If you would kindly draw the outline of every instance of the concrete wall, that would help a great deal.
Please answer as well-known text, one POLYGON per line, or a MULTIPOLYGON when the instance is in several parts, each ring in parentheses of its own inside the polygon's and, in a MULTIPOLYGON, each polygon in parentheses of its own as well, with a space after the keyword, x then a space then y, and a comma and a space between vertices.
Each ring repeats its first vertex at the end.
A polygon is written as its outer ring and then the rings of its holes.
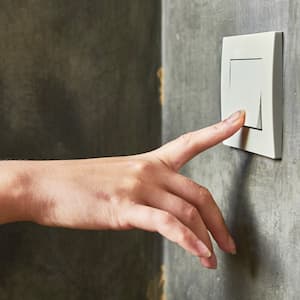
MULTIPOLYGON (((161 120, 159 98, 159 84, 156 73, 160 66, 160 1, 135 0, 79 1, 5 0, 0 3, 0 159, 65 159, 135 153, 151 149, 160 144, 161 120)), ((155 299, 159 290, 157 284, 160 268, 160 241, 156 235, 136 231, 126 232, 93 232, 44 228, 36 225, 23 223, 0 226, 0 299, 31 299, 104 299, 155 299)))
POLYGON ((203 127, 218 121, 220 117, 220 68, 221 40, 223 36, 228 35, 277 30, 284 31, 284 125, 283 157, 280 162, 219 145, 196 158, 184 168, 183 173, 210 189, 224 213, 227 222, 236 240, 238 248, 238 255, 233 257, 217 251, 219 266, 217 271, 204 270, 198 263, 196 259, 170 243, 164 244, 164 257, 167 281, 166 291, 169 300, 220 300, 228 300, 299 299, 300 289, 299 281, 300 275, 300 200, 300 159, 300 117, 300 81, 300 0, 294 0, 248 0, 235 1, 207 0, 190 1, 168 0, 163 2, 163 62, 165 74, 165 103, 163 109, 163 139, 166 141, 184 132, 203 127))

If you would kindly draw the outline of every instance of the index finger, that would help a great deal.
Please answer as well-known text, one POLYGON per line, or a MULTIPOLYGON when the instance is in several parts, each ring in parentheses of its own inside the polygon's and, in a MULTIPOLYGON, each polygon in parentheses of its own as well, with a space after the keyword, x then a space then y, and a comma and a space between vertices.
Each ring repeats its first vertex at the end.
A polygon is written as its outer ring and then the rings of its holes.
POLYGON ((236 112, 226 119, 218 123, 202 129, 184 134, 178 138, 166 144, 154 151, 159 158, 161 160, 173 169, 176 170, 180 169, 184 164, 190 160, 195 156, 201 152, 221 142, 229 137, 235 133, 243 126, 245 119, 245 111, 240 110, 236 112))

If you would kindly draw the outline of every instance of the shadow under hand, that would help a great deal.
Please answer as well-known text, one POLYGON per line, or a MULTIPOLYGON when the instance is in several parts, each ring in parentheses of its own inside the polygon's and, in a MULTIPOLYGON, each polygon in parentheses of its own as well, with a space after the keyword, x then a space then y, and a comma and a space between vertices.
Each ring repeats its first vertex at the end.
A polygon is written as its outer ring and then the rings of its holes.
POLYGON ((224 268, 224 283, 225 281, 224 299, 244 299, 242 300, 251 299, 253 292, 259 282, 258 279, 262 273, 270 274, 269 265, 272 265, 272 270, 276 270, 280 267, 273 261, 278 261, 273 258, 271 263, 266 256, 269 247, 262 235, 260 237, 258 224, 254 209, 255 203, 251 202, 250 196, 250 186, 251 164, 253 159, 253 155, 248 153, 242 153, 240 166, 237 170, 232 180, 232 188, 229 192, 228 198, 231 204, 227 221, 229 227, 237 245, 237 255, 232 256, 228 255, 224 256, 225 267, 224 268))

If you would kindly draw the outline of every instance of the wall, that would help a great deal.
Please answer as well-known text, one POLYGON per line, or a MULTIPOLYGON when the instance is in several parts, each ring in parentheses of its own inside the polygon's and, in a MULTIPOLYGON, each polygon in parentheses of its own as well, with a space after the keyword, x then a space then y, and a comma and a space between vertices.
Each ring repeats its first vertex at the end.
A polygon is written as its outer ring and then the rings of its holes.
MULTIPOLYGON (((74 1, 10 0, 0 2, 0 134, 1 140, 0 159, 66 159, 137 153, 151 149, 160 144, 161 120, 159 98, 159 84, 156 73, 160 66, 160 1, 134 0, 74 1)), ((157 236, 137 231, 125 232, 96 232, 44 228, 36 225, 22 223, 0 226, 0 299, 106 299, 154 299, 159 291, 154 283, 160 271, 160 242, 157 236)))
POLYGON ((299 253, 300 245, 300 204, 299 200, 300 188, 300 146, 299 134, 300 130, 299 111, 300 79, 300 0, 271 0, 235 1, 207 0, 190 1, 168 0, 163 2, 163 62, 165 74, 165 101, 163 109, 163 139, 166 141, 184 132, 203 127, 218 121, 220 117, 220 61, 222 36, 276 30, 284 32, 284 124, 283 155, 282 161, 276 161, 220 145, 198 156, 183 169, 183 173, 210 189, 223 212, 226 220, 237 242, 238 253, 235 257, 217 251, 219 266, 217 271, 205 270, 198 264, 197 259, 172 244, 164 242, 164 259, 167 281, 166 292, 169 300, 217 299, 228 300, 299 299, 300 289, 299 281, 300 275, 299 253))

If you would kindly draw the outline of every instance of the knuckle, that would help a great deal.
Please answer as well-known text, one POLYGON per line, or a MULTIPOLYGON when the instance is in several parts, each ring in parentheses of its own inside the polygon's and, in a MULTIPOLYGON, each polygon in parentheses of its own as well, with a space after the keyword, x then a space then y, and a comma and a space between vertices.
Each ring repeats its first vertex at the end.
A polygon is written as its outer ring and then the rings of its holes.
POLYGON ((185 217, 188 221, 192 222, 194 221, 198 218, 199 214, 198 210, 196 209, 197 208, 191 205, 187 205, 185 209, 184 208, 184 213, 185 217))
POLYGON ((212 128, 216 134, 219 134, 224 132, 224 126, 223 122, 216 124, 212 126, 212 128))
POLYGON ((201 193, 203 196, 210 197, 211 195, 210 190, 209 192, 208 188, 204 187, 201 187, 201 193))
POLYGON ((126 185, 126 189, 127 193, 132 194, 130 195, 134 194, 138 194, 141 191, 142 187, 142 181, 140 179, 136 178, 132 178, 129 180, 128 181, 126 185))
POLYGON ((211 202, 212 196, 212 195, 209 190, 205 187, 201 187, 200 190, 200 200, 201 204, 205 204, 209 202, 210 200, 211 202))
POLYGON ((179 244, 183 244, 189 240, 189 235, 190 237, 189 231, 187 227, 182 227, 178 233, 177 236, 177 243, 179 244))
POLYGON ((161 218, 160 222, 162 226, 167 227, 171 226, 174 222, 174 216, 173 216, 168 212, 163 212, 161 216, 161 218))
POLYGON ((135 165, 135 170, 138 175, 143 175, 151 173, 153 165, 150 161, 144 160, 139 160, 135 165))
POLYGON ((190 190, 194 191, 198 189, 198 187, 196 183, 189 178, 188 177, 184 177, 184 186, 189 190, 190 190))
POLYGON ((193 132, 189 132, 182 134, 178 139, 181 143, 185 144, 189 144, 192 140, 194 135, 193 132))

